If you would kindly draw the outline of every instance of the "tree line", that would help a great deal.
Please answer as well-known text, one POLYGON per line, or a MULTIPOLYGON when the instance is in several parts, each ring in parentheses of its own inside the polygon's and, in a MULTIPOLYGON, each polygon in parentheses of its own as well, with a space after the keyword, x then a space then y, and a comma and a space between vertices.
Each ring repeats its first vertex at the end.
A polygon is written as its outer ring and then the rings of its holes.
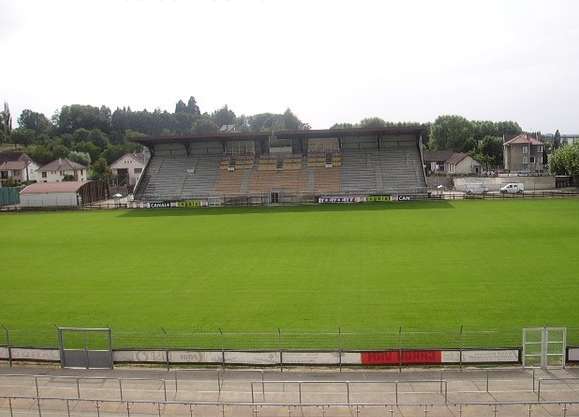
POLYGON ((191 96, 186 103, 180 100, 176 103, 174 113, 157 109, 153 111, 144 110, 134 111, 130 107, 118 108, 114 111, 105 106, 100 107, 76 104, 62 106, 50 119, 42 113, 27 109, 23 110, 17 119, 17 127, 12 130, 12 118, 7 104, 0 114, 0 143, 11 143, 19 146, 34 160, 40 164, 44 164, 58 158, 67 158, 91 167, 92 177, 101 177, 109 174, 108 165, 125 153, 139 151, 140 146, 128 140, 132 138, 149 135, 207 134, 217 132, 223 126, 229 126, 231 131, 244 132, 254 132, 276 129, 309 129, 309 125, 303 122, 289 109, 282 113, 263 113, 249 116, 243 115, 238 116, 226 105, 210 113, 202 113, 194 97, 191 96))
MULTIPOLYGON (((17 127, 12 130, 12 119, 7 104, 0 114, 0 143, 12 143, 18 145, 37 162, 42 164, 58 158, 67 158, 92 167, 94 176, 105 175, 109 164, 127 152, 139 151, 140 147, 128 139, 146 135, 164 135, 207 134, 216 132, 226 125, 226 131, 245 132, 255 132, 286 129, 309 129, 311 125, 300 120, 289 108, 283 113, 263 113, 252 115, 238 115, 226 105, 211 112, 203 112, 192 95, 187 101, 177 100, 173 112, 154 110, 133 110, 129 107, 118 108, 112 111, 107 107, 75 104, 62 106, 50 119, 41 113, 28 109, 23 110, 17 119, 17 127)), ((449 150, 468 153, 483 164, 488 169, 496 169, 503 164, 503 141, 522 132, 520 125, 514 121, 488 121, 470 120, 458 115, 441 115, 431 123, 385 121, 378 117, 367 117, 356 123, 336 123, 329 129, 352 128, 410 127, 420 126, 426 129, 424 143, 429 150, 449 150)), ((558 160, 570 160, 566 157, 558 160)))

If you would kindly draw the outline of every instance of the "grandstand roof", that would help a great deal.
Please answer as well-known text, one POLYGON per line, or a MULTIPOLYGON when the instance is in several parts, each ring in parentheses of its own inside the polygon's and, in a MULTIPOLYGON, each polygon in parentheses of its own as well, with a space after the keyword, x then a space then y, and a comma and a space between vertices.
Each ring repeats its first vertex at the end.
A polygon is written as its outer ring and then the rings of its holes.
POLYGON ((88 183, 93 182, 89 180, 87 181, 71 181, 38 183, 34 183, 29 185, 23 189, 20 193, 22 194, 51 193, 59 193, 74 192, 78 191, 81 187, 88 183))
POLYGON ((426 128, 418 126, 416 127, 395 127, 373 128, 330 129, 310 130, 286 130, 259 132, 231 133, 218 132, 209 134, 198 134, 174 136, 152 136, 131 138, 130 140, 144 145, 177 142, 231 141, 250 140, 264 140, 272 136, 283 139, 296 138, 324 138, 358 136, 391 135, 408 134, 417 135, 426 133, 426 128))

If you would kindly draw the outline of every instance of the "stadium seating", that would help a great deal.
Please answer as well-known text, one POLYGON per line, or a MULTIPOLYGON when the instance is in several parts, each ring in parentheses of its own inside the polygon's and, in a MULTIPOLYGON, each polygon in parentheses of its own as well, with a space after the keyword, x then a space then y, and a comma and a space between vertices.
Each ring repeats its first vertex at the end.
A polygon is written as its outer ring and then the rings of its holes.
POLYGON ((308 194, 312 195, 346 193, 355 194, 425 193, 426 189, 420 154, 415 141, 405 140, 373 141, 351 143, 340 151, 325 143, 324 148, 318 147, 303 155, 287 153, 256 156, 252 154, 236 155, 225 155, 221 146, 197 144, 190 149, 190 156, 186 155, 183 146, 172 146, 162 147, 151 158, 135 194, 136 200, 184 200, 194 198, 255 195, 275 192, 289 194, 308 194))

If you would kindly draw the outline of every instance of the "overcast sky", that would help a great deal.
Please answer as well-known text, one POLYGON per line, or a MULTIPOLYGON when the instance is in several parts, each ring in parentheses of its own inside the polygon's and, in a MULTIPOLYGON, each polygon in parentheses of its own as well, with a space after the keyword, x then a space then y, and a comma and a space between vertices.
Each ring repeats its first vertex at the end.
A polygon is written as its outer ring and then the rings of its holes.
POLYGON ((62 105, 74 103, 100 105, 173 110, 176 100, 195 96, 202 111, 211 111, 227 103, 236 113, 282 112, 288 107, 314 128, 327 128, 335 122, 355 122, 374 115, 390 121, 431 121, 441 114, 461 114, 470 119, 517 120, 528 131, 579 133, 579 1, 483 0, 403 0, 327 0, 0 0, 0 101, 8 101, 14 118, 24 107, 51 115, 62 105))

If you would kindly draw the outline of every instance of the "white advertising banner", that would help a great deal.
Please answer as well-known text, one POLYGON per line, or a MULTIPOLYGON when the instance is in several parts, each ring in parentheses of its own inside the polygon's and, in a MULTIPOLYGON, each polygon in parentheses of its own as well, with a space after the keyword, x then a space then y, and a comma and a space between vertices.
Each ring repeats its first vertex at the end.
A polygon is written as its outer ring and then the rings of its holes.
POLYGON ((354 364, 354 365, 358 365, 362 363, 361 357, 361 353, 359 352, 342 352, 341 357, 341 363, 345 365, 354 364))
POLYGON ((339 352, 283 352, 283 364, 308 364, 331 365, 335 365, 339 364, 339 352))
MULTIPOLYGON (((462 350, 462 363, 500 363, 519 362, 519 351, 515 349, 506 349, 502 350, 462 350)), ((442 351, 442 363, 460 363, 460 351, 442 351)))
POLYGON ((9 357, 8 352, 8 348, 4 347, 0 347, 0 359, 8 359, 9 357))
POLYGON ((167 362, 167 351, 113 351, 113 358, 114 362, 133 362, 137 363, 156 362, 167 362))
POLYGON ((169 361, 172 363, 222 363, 222 352, 214 351, 169 351, 169 361))
MULTIPOLYGON (((225 362, 231 364, 239 364, 262 365, 274 365, 280 363, 280 352, 225 352, 225 362)), ((286 354, 284 353, 284 359, 286 354)))
POLYGON ((40 349, 20 348, 11 348, 12 358, 16 360, 24 360, 47 361, 60 361, 60 353, 58 349, 40 349))
POLYGON ((570 361, 579 361, 579 348, 575 347, 573 347, 568 349, 568 355, 567 360, 570 361))

